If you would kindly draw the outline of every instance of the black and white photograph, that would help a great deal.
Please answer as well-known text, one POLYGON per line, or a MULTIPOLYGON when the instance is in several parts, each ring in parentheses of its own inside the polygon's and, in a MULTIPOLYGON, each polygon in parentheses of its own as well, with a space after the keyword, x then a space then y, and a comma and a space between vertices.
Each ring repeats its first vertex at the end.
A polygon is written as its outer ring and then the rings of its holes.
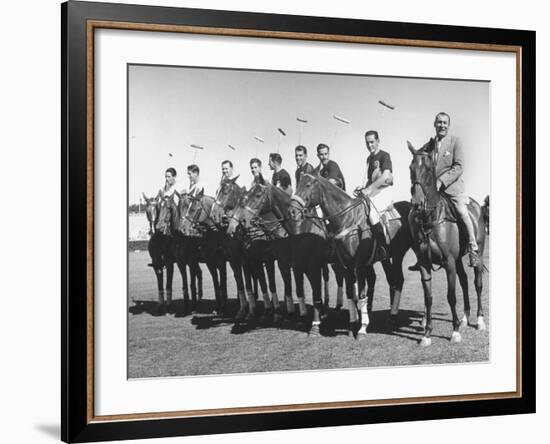
POLYGON ((127 64, 127 178, 128 182, 127 375, 129 379, 406 366, 485 363, 491 360, 490 221, 491 171, 491 82, 477 79, 429 78, 159 65, 127 64))

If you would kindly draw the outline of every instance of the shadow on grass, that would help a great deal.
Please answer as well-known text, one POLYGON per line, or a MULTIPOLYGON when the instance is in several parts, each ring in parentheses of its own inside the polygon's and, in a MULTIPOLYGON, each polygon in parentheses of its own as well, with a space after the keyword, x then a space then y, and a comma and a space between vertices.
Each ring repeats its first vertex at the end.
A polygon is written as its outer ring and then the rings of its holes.
MULTIPOLYGON (((390 310, 380 310, 371 314, 370 319, 370 323, 368 329, 368 333, 375 333, 403 338, 419 343, 424 335, 424 328, 421 324, 423 316, 423 312, 408 310, 400 310, 398 315, 390 321, 390 310)), ((442 322, 447 324, 451 324, 448 336, 431 333, 432 338, 447 340, 451 339, 450 333, 452 332, 452 318, 446 317, 446 313, 433 313, 432 320, 442 322)))
MULTIPOLYGON (((272 313, 265 314, 263 301, 257 301, 257 316, 249 320, 236 322, 235 318, 240 307, 238 299, 228 299, 222 313, 216 311, 216 300, 200 300, 193 311, 190 303, 185 303, 183 299, 174 299, 171 304, 159 305, 157 301, 151 300, 140 301, 134 300, 134 305, 128 308, 130 313, 136 315, 145 313, 154 316, 172 315, 183 318, 191 315, 191 324, 195 326, 197 330, 204 330, 232 325, 231 333, 237 335, 264 329, 278 329, 310 333, 313 319, 313 306, 308 304, 306 316, 300 318, 297 304, 294 313, 283 312, 281 319, 276 319, 272 313)), ((390 316, 390 310, 380 310, 371 313, 368 333, 375 333, 404 338, 419 343, 425 331, 421 324, 423 312, 402 309, 396 318, 389 322, 390 316)), ((328 308, 327 312, 328 316, 324 319, 320 327, 319 335, 326 337, 346 336, 350 334, 349 313, 347 309, 328 308)), ((453 322, 443 313, 434 313, 432 319, 447 323, 453 322)), ((431 335, 435 338, 449 339, 448 337, 431 335)), ((352 334, 356 336, 357 331, 352 329, 352 334)))

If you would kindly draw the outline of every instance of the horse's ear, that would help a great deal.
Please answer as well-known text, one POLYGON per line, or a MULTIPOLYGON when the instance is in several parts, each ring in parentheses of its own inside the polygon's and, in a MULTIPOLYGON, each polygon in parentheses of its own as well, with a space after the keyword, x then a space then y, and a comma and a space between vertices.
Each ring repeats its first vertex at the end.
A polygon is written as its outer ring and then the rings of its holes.
POLYGON ((202 198, 204 195, 204 189, 201 189, 197 194, 197 198, 202 198))
POLYGON ((149 199, 142 191, 142 196, 146 203, 150 200, 149 199))
POLYGON ((411 142, 407 140, 407 146, 412 155, 414 155, 418 152, 417 151, 414 147, 411 142))
POLYGON ((176 190, 174 191, 174 195, 178 197, 179 200, 181 197, 180 193, 176 190))
POLYGON ((233 183, 237 182, 235 181, 241 176, 239 175, 238 175, 232 179, 229 180, 233 183))

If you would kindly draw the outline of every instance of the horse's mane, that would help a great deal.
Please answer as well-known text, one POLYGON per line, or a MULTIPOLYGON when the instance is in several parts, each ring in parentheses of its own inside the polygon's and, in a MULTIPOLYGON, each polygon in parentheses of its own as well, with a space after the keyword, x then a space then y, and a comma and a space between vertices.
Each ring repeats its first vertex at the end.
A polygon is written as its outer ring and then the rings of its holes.
POLYGON ((319 182, 328 186, 331 191, 335 194, 347 199, 356 200, 353 198, 345 191, 331 182, 327 179, 319 175, 318 176, 305 173, 304 175, 306 175, 318 180, 319 180, 319 182))

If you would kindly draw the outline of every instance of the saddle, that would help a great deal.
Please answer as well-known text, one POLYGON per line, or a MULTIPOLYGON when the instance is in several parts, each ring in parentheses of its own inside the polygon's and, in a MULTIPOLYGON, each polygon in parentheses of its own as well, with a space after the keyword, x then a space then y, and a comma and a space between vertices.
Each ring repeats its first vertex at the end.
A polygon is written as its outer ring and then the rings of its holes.
MULTIPOLYGON (((441 193, 441 203, 436 207, 434 215, 430 223, 430 229, 434 225, 446 222, 451 222, 456 223, 459 231, 459 236, 461 240, 461 244, 467 245, 468 233, 465 225, 459 215, 455 204, 450 197, 444 193, 441 193)), ((475 207, 474 206, 475 201, 469 197, 469 200, 467 204, 468 212, 474 228, 474 233, 479 233, 479 222, 473 211, 475 207)))

